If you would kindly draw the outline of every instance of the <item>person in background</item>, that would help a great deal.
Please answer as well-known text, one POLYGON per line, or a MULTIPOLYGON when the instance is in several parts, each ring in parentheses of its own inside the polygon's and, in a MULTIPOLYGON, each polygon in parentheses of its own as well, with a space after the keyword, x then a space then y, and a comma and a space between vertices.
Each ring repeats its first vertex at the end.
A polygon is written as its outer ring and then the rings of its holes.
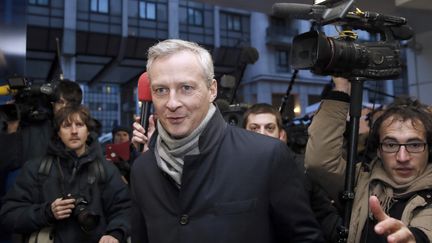
MULTIPOLYGON (((73 243, 79 242, 84 243, 113 243, 126 242, 130 229, 129 215, 130 211, 130 198, 127 186, 121 179, 117 170, 112 164, 105 162, 96 139, 91 134, 94 128, 94 124, 86 107, 82 106, 68 106, 57 110, 54 120, 54 135, 46 156, 30 160, 24 164, 14 184, 3 199, 4 203, 0 210, 0 226, 18 234, 24 235, 26 240, 34 232, 48 232, 52 235, 54 242, 73 243)), ((37 237, 43 237, 39 233, 37 237)))
MULTIPOLYGON (((0 154, 0 198, 4 195, 14 182, 19 170, 25 162, 31 159, 41 157, 45 155, 48 147, 48 144, 53 133, 52 124, 53 115, 61 108, 67 105, 79 105, 82 101, 82 91, 78 83, 67 80, 61 80, 55 86, 54 93, 49 97, 43 94, 22 95, 24 96, 15 95, 15 103, 22 103, 26 106, 34 106, 38 112, 31 112, 27 108, 22 109, 20 116, 15 119, 7 121, 6 125, 0 133, 0 148, 4 148, 0 154)), ((3 239, 7 242, 10 241, 10 234, 0 227, 0 240, 3 239)))
POLYGON ((148 142, 148 150, 136 160, 131 171, 132 213, 132 243, 204 242, 208 243, 219 242, 229 243, 240 242, 256 243, 273 242, 323 242, 318 224, 309 206, 309 199, 302 183, 303 172, 295 165, 292 155, 284 144, 278 140, 260 135, 240 128, 228 125, 213 103, 217 94, 217 83, 214 78, 213 63, 210 53, 195 43, 181 40, 169 39, 152 46, 148 51, 147 71, 149 75, 153 105, 157 117, 156 130, 148 141, 141 126, 135 122, 137 140, 148 142))
MULTIPOLYGON (((370 142, 376 151, 377 157, 369 163, 357 163, 355 187, 355 193, 349 229, 348 242, 387 242, 391 243, 432 242, 432 167, 430 153, 430 145, 432 141, 432 117, 429 111, 418 102, 402 103, 387 107, 373 124, 370 142)), ((306 152, 305 163, 311 176, 325 189, 334 200, 339 200, 339 195, 344 189, 344 184, 346 161, 343 155, 343 144, 346 118, 349 110, 349 98, 350 83, 345 78, 334 78, 335 88, 322 103, 309 128, 309 139, 306 152)))
MULTIPOLYGON (((305 186, 310 198, 312 211, 313 210, 322 230, 326 242, 333 243, 338 241, 338 227, 342 222, 340 215, 330 199, 320 187, 310 179, 308 174, 304 168, 303 156, 296 156, 297 166, 305 171, 305 186)), ((263 103, 259 103, 251 106, 244 114, 243 125, 245 129, 278 139, 286 143, 286 134, 282 125, 282 119, 279 111, 270 104, 263 103)))
POLYGON ((131 128, 124 126, 115 126, 112 131, 113 144, 106 144, 106 158, 114 163, 114 164, 119 170, 124 179, 128 184, 130 175, 130 169, 132 165, 134 160, 138 157, 139 153, 135 147, 131 142, 131 128))
POLYGON ((282 119, 280 114, 278 110, 269 104, 263 103, 259 103, 253 105, 246 110, 243 116, 243 127, 248 130, 279 139, 286 143, 287 141, 287 134, 283 128, 282 119))

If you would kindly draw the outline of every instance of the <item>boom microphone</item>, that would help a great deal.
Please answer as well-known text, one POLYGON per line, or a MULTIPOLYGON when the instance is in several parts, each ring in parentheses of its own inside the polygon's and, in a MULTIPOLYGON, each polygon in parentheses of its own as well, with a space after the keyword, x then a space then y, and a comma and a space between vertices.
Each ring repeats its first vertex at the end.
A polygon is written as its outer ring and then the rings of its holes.
POLYGON ((320 19, 324 12, 327 8, 323 5, 311 5, 307 4, 289 3, 276 3, 272 5, 273 14, 278 17, 289 18, 290 18, 310 20, 311 19, 320 19))
MULTIPOLYGON (((147 72, 145 72, 139 77, 138 84, 138 100, 142 102, 141 109, 141 116, 140 123, 143 127, 145 130, 145 134, 147 137, 147 132, 148 130, 150 113, 152 101, 150 83, 147 72)), ((140 151, 142 151, 143 144, 141 144, 140 147, 140 151)))

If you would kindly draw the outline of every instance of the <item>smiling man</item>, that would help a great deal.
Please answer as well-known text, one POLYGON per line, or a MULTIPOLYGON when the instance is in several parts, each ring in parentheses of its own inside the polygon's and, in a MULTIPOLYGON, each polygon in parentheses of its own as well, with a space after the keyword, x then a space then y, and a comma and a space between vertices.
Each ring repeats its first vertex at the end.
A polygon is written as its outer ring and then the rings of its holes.
MULTIPOLYGON (((195 43, 179 40, 167 40, 159 43, 149 49, 147 68, 151 85, 152 99, 157 120, 156 129, 149 142, 147 151, 136 160, 132 169, 131 182, 133 203, 132 224, 132 243, 222 242, 226 243, 323 242, 317 224, 309 205, 309 200, 302 184, 302 173, 296 166, 291 155, 284 144, 275 139, 262 136, 227 124, 213 103, 217 93, 217 85, 214 75, 212 59, 209 52, 195 43)), ((142 134, 143 128, 136 122, 134 137, 139 135, 141 140, 147 138, 142 134)))
MULTIPOLYGON (((432 167, 430 154, 432 141, 432 117, 429 111, 417 101, 408 100, 403 104, 395 104, 388 107, 374 123, 370 139, 371 146, 377 150, 377 158, 369 164, 358 164, 356 178, 355 193, 349 231, 348 242, 372 242, 407 243, 432 242, 432 167)), ((345 130, 345 120, 348 113, 349 103, 348 93, 350 84, 345 78, 334 78, 335 88, 323 102, 309 129, 309 139, 306 152, 305 162, 312 176, 337 200, 337 195, 343 191, 346 162, 343 156, 343 134, 345 130)))
POLYGON ((123 183, 117 170, 112 164, 104 162, 97 140, 90 135, 94 128, 88 109, 83 106, 66 106, 57 111, 54 120, 54 129, 56 134, 44 158, 39 158, 26 162, 14 185, 6 195, 0 213, 0 219, 1 227, 6 228, 27 238, 32 234, 42 237, 38 232, 50 232, 55 242, 70 243, 74 242, 89 243, 113 243, 126 242, 130 228, 129 218, 130 200, 127 185, 123 183))

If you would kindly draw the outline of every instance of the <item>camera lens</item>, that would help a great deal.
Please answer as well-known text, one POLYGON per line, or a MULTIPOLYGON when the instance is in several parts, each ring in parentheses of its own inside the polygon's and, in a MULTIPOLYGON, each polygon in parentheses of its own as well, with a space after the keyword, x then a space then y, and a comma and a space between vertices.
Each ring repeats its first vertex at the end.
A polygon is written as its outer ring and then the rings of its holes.
POLYGON ((86 232, 90 231, 96 228, 99 223, 100 217, 100 216, 87 208, 88 203, 86 199, 85 198, 81 196, 75 197, 71 195, 67 197, 70 198, 75 198, 75 208, 73 211, 73 215, 79 224, 82 230, 86 232))
POLYGON ((99 223, 100 217, 100 216, 92 212, 90 212, 86 210, 84 210, 77 215, 77 220, 84 231, 90 231, 96 228, 99 223))

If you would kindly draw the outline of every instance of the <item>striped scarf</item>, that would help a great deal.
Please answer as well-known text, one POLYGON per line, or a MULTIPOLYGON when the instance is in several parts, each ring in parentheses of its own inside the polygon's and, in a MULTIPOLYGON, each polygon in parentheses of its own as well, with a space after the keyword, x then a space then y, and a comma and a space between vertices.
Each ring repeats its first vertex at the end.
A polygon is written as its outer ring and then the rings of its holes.
POLYGON ((163 127, 159 121, 157 122, 158 136, 156 142, 156 146, 155 153, 158 167, 170 176, 175 182, 178 188, 182 187, 181 186, 181 179, 183 170, 184 160, 185 155, 196 155, 200 153, 198 144, 200 135, 217 109, 215 107, 212 103, 210 107, 206 116, 201 123, 191 134, 186 137, 180 139, 176 139, 170 136, 166 130, 163 127))

